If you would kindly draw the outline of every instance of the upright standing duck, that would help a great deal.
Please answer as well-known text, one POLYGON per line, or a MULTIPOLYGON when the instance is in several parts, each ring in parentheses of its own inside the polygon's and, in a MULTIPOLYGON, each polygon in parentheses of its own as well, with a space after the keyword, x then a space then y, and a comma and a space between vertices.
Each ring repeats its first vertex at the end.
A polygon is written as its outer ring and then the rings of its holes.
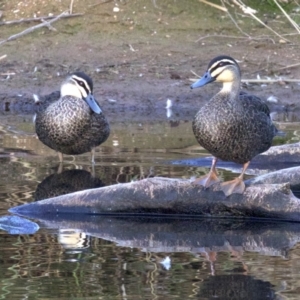
POLYGON ((215 81, 224 83, 221 91, 214 96, 199 110, 194 119, 192 125, 194 134, 199 144, 214 156, 211 168, 208 174, 195 180, 195 182, 207 187, 219 181, 216 170, 216 164, 218 159, 243 164, 242 174, 233 180, 221 183, 221 187, 226 196, 235 193, 243 193, 245 189, 245 185, 243 181, 244 174, 252 158, 270 148, 273 138, 276 134, 277 130, 270 117, 270 112, 266 104, 263 103, 260 98, 240 92, 241 78, 241 73, 238 63, 231 57, 222 55, 215 58, 209 63, 207 70, 203 77, 190 86, 192 89, 200 87, 215 81))
POLYGON ((63 154, 76 155, 91 152, 91 159, 94 164, 94 148, 104 142, 108 138, 110 131, 109 124, 93 94, 93 83, 91 78, 82 72, 75 72, 66 78, 66 80, 62 83, 60 93, 60 98, 54 101, 45 103, 41 103, 41 107, 37 113, 35 123, 35 129, 38 137, 42 143, 59 152, 60 163, 63 159, 63 154))

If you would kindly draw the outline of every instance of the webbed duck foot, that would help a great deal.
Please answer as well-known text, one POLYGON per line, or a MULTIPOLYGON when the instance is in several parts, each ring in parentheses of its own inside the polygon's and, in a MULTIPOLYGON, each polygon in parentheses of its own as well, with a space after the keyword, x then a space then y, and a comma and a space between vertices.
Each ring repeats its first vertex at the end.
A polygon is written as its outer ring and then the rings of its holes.
POLYGON ((245 190, 245 183, 244 183, 242 178, 238 177, 233 180, 224 182, 220 184, 221 189, 227 197, 234 193, 243 194, 245 190))
POLYGON ((239 177, 235 178, 234 180, 228 181, 221 183, 221 189, 224 193, 227 197, 228 196, 234 193, 243 194, 245 190, 245 183, 243 182, 243 178, 244 174, 250 163, 250 161, 249 161, 245 163, 244 162, 242 171, 239 177))
POLYGON ((209 187, 214 184, 220 182, 220 180, 218 177, 218 175, 216 169, 217 158, 215 157, 213 157, 211 168, 208 174, 205 175, 201 177, 197 178, 193 181, 194 184, 198 184, 204 186, 205 188, 209 187))
POLYGON ((193 181, 194 184, 198 184, 204 186, 205 188, 209 187, 214 184, 220 182, 220 179, 218 177, 216 172, 214 172, 210 171, 208 174, 201 177, 197 178, 193 181))

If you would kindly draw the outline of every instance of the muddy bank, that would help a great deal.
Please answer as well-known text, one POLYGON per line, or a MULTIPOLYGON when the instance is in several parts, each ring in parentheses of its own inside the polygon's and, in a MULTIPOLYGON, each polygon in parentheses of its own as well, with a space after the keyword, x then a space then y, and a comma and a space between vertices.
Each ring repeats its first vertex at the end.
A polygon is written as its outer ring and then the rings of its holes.
MULTIPOLYGON (((96 6, 93 1, 74 3, 73 13, 84 13, 76 18, 58 20, 54 25, 56 31, 50 30, 46 27, 13 41, 0 45, 0 55, 8 55, 0 61, 0 113, 31 113, 34 109, 31 94, 48 95, 58 90, 61 82, 67 74, 76 70, 83 70, 92 77, 95 84, 94 93, 106 112, 130 118, 138 111, 149 118, 165 117, 165 107, 167 98, 172 100, 175 114, 185 113, 188 118, 219 89, 216 85, 206 87, 196 91, 189 91, 190 79, 195 77, 190 70, 202 75, 212 57, 221 54, 231 55, 239 61, 244 79, 283 79, 278 83, 270 84, 260 83, 243 86, 247 92, 256 94, 264 99, 275 96, 278 102, 270 104, 272 110, 293 112, 299 108, 298 99, 300 88, 297 82, 289 83, 285 80, 300 78, 300 67, 294 66, 300 59, 297 43, 299 38, 291 35, 291 43, 282 43, 278 37, 270 36, 270 32, 249 18, 239 19, 239 24, 250 37, 246 38, 235 27, 228 15, 197 1, 166 1, 159 3, 144 0, 115 3, 109 1, 96 6)), ((39 1, 29 6, 18 5, 17 1, 6 1, 3 6, 3 21, 25 17, 47 15, 51 13, 56 15, 69 8, 69 1, 61 1, 58 6, 40 4, 39 1)), ((283 33, 291 33, 291 27, 279 13, 265 15, 269 26, 283 33)), ((25 23, 20 25, 1 26, 1 37, 6 38, 37 23, 25 23)))
MULTIPOLYGON (((113 91, 108 89, 101 92, 97 96, 105 113, 110 119, 117 118, 124 120, 162 120, 167 118, 171 119, 182 119, 191 120, 203 104, 210 99, 213 94, 217 92, 219 87, 210 88, 208 92, 204 89, 195 92, 190 91, 189 86, 189 82, 180 82, 181 87, 172 88, 172 82, 163 80, 155 83, 158 88, 154 91, 150 83, 147 87, 140 90, 136 90, 136 83, 132 82, 131 91, 128 83, 126 86, 126 93, 119 84, 118 89, 113 91), (172 106, 168 113, 166 107, 168 99, 172 101, 172 106)), ((34 103, 33 94, 25 93, 17 93, 0 93, 0 114, 33 114, 40 108, 34 103)), ((276 114, 272 117, 276 121, 281 121, 284 115, 285 120, 296 121, 299 119, 300 104, 296 103, 297 93, 293 93, 293 97, 287 97, 275 103, 267 102, 269 92, 265 91, 265 96, 261 95, 268 105, 271 111, 276 114), (282 116, 275 116, 279 113, 282 116)), ((38 96, 43 101, 50 101, 59 97, 60 93, 57 90, 49 94, 38 96)), ((262 94, 257 88, 253 87, 244 90, 250 93, 262 94)), ((278 93, 283 91, 277 87, 278 93)), ((300 94, 300 86, 298 92, 300 94)), ((152 81, 153 86, 155 81, 152 81)))

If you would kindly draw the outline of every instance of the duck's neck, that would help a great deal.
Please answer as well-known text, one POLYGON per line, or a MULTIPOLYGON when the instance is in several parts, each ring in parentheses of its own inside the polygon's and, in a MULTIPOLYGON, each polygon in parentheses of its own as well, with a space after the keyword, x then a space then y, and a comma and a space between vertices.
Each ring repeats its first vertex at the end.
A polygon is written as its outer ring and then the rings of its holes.
POLYGON ((60 92, 61 93, 61 97, 68 96, 73 96, 77 98, 82 98, 81 94, 78 88, 73 84, 69 82, 66 82, 62 84, 60 92))
POLYGON ((220 92, 220 93, 230 95, 231 100, 232 99, 236 99, 238 97, 240 90, 240 81, 236 80, 235 81, 227 82, 223 82, 223 86, 220 92))

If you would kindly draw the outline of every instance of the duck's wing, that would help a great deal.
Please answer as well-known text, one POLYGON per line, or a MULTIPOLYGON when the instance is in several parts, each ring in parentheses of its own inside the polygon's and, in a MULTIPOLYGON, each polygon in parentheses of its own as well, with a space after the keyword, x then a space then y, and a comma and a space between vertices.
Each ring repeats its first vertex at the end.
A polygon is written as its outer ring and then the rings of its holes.
POLYGON ((269 108, 265 102, 258 97, 254 95, 248 94, 242 91, 241 90, 239 97, 243 104, 243 105, 248 107, 248 109, 252 109, 251 108, 259 113, 261 113, 261 112, 265 114, 269 117, 270 117, 270 112, 269 108))
POLYGON ((248 94, 244 92, 240 92, 240 99, 244 106, 250 115, 251 113, 254 118, 257 118, 264 122, 268 122, 270 124, 270 128, 273 132, 274 135, 283 136, 285 135, 285 133, 277 129, 275 125, 273 123, 270 115, 270 111, 268 105, 262 100, 258 97, 254 95, 248 94))

